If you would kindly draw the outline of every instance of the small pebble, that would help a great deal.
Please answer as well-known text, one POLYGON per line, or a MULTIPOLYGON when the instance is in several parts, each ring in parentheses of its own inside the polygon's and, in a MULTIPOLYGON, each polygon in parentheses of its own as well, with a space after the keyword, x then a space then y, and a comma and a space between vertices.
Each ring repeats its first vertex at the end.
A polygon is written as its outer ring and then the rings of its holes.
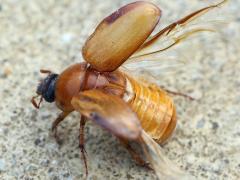
POLYGON ((0 171, 4 171, 5 169, 5 160, 4 159, 0 159, 0 171))
POLYGON ((73 40, 74 36, 73 34, 69 33, 64 33, 61 38, 61 40, 62 42, 67 44, 71 42, 73 40))
POLYGON ((219 126, 217 122, 212 122, 212 129, 215 130, 219 128, 219 126))

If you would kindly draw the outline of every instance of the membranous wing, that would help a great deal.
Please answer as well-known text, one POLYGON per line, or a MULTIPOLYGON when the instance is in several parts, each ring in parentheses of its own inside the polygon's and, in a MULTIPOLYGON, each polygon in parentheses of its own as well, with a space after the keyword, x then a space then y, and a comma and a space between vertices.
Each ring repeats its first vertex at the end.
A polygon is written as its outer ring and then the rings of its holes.
POLYGON ((156 174, 159 179, 170 180, 179 180, 177 179, 186 180, 194 180, 195 178, 183 171, 179 168, 171 161, 170 161, 164 153, 162 147, 158 144, 144 131, 142 131, 141 135, 142 141, 141 146, 142 144, 143 149, 148 161, 149 161, 154 170, 156 174))
POLYGON ((144 43, 142 45, 131 57, 131 58, 128 60, 133 61, 140 57, 147 57, 149 55, 160 53, 172 47, 191 36, 199 33, 200 32, 214 32, 215 30, 213 26, 217 25, 218 23, 220 24, 224 24, 221 22, 207 20, 204 22, 198 22, 199 19, 208 12, 219 7, 226 2, 228 1, 226 0, 225 0, 221 2, 220 3, 203 8, 192 13, 171 24, 160 31, 150 38, 144 43))
MULTIPOLYGON (((221 5, 227 1, 225 0, 220 3, 203 8, 194 12, 171 24, 165 28, 161 30, 155 35, 151 37, 123 64, 123 71, 136 76, 141 76, 153 82, 159 79, 160 75, 173 75, 178 73, 184 71, 193 65, 191 61, 194 57, 193 53, 188 51, 185 46, 179 46, 176 48, 170 48, 178 44, 185 45, 187 44, 183 43, 179 43, 202 32, 208 32, 204 35, 209 35, 214 34, 211 32, 218 32, 226 26, 226 21, 218 17, 214 18, 207 16, 203 16, 208 14, 208 12, 219 7, 221 5)), ((189 44, 190 44, 190 41, 185 41, 189 44)), ((188 48, 192 48, 192 46, 188 48)))

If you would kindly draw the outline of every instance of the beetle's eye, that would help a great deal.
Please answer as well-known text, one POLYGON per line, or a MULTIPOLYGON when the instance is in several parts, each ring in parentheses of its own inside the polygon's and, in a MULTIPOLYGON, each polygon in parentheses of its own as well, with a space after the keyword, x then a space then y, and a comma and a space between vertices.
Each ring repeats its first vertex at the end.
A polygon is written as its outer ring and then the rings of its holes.
POLYGON ((51 74, 49 75, 45 78, 45 79, 41 81, 37 88, 37 93, 38 95, 42 95, 43 98, 48 102, 53 102, 55 99, 55 86, 58 75, 56 74, 51 74))
POLYGON ((42 95, 43 83, 43 81, 40 81, 37 87, 37 91, 35 92, 39 95, 42 95))
POLYGON ((46 101, 51 103, 52 102, 55 100, 55 88, 56 82, 58 75, 56 74, 50 74, 48 77, 48 79, 46 83, 46 90, 44 87, 43 97, 46 101))
POLYGON ((51 79, 50 83, 48 85, 46 90, 43 95, 44 99, 48 102, 53 102, 55 99, 55 90, 56 78, 52 79, 51 79))

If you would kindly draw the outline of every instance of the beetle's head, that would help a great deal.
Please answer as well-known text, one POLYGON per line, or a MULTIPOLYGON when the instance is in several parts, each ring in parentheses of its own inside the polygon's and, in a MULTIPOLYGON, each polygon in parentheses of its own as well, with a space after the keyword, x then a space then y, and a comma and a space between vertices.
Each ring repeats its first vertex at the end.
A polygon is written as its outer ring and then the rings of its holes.
POLYGON ((55 88, 56 82, 58 75, 59 74, 55 74, 49 71, 42 70, 39 72, 43 73, 47 73, 49 75, 42 80, 41 81, 38 86, 36 91, 37 95, 33 97, 31 101, 33 105, 37 108, 39 108, 41 103, 43 99, 48 102, 50 103, 55 101, 55 88), (40 99, 38 103, 36 103, 35 99, 40 96, 40 99))

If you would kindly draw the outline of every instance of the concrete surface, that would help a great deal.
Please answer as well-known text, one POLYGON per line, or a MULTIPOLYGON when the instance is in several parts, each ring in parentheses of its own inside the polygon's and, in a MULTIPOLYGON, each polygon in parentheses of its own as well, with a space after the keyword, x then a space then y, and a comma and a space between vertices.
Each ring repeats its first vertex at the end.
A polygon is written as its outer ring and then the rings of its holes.
MULTIPOLYGON (((0 5, 0 109, 1 114, 0 121, 0 179, 82 179, 84 172, 78 146, 79 115, 75 113, 64 122, 58 130, 63 144, 58 145, 50 133, 51 123, 59 112, 53 104, 43 103, 40 111, 35 110, 29 102, 41 77, 39 72, 40 68, 50 69, 56 72, 60 72, 69 65, 82 60, 80 50, 85 40, 100 20, 118 7, 131 1, 125 0, 106 1, 94 0, 87 1, 79 0, 61 0, 57 1, 51 0, 46 1, 36 0, 1 0, 0 5)), ((172 138, 164 147, 165 154, 174 162, 183 169, 199 179, 240 179, 240 112, 239 108, 240 94, 240 80, 239 75, 240 59, 240 0, 233 0, 222 9, 210 14, 212 18, 225 18, 228 23, 221 27, 216 35, 202 35, 180 47, 182 53, 190 60, 185 69, 173 75, 167 75, 159 77, 160 83, 171 89, 187 93, 200 99, 192 102, 180 97, 174 97, 178 113, 178 126, 172 138)), ((89 171, 89 179, 97 180, 106 179, 156 179, 154 173, 138 166, 131 160, 129 155, 116 139, 96 125, 89 123, 86 129, 86 149, 88 153, 89 171)), ((163 10, 162 25, 177 19, 205 5, 208 1, 193 0, 175 1, 154 0, 163 10)))

